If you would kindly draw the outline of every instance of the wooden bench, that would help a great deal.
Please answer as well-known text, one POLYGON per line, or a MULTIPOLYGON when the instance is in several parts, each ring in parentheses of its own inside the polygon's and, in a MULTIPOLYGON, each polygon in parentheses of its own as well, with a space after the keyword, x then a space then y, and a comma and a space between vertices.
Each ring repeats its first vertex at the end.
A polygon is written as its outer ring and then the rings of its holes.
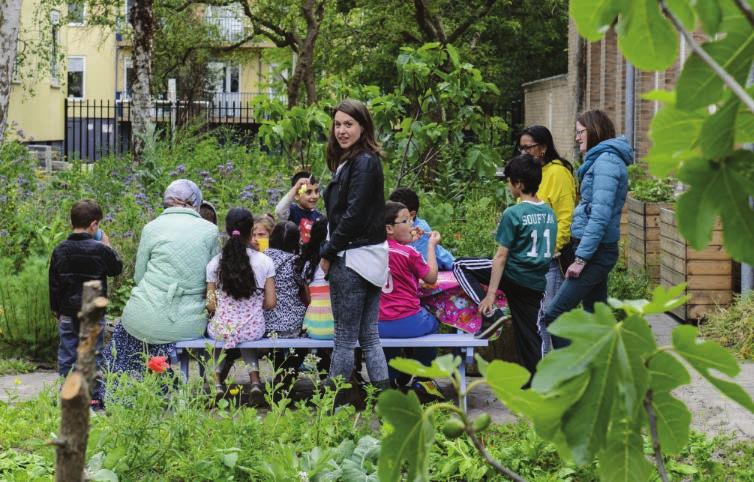
MULTIPOLYGON (((459 370, 461 377, 461 390, 466 391, 466 366, 474 361, 474 348, 488 346, 488 339, 476 339, 473 335, 465 333, 457 333, 455 334, 433 334, 415 338, 381 338, 382 348, 451 348, 457 354, 461 356, 462 360, 459 370)), ((316 349, 333 348, 334 344, 332 340, 317 340, 304 337, 302 338, 265 338, 255 341, 239 343, 235 348, 263 349, 285 349, 294 348, 316 349)), ((176 342, 176 352, 184 379, 188 379, 189 371, 190 351, 205 352, 208 346, 217 349, 223 348, 223 343, 210 338, 201 338, 193 340, 176 342)), ((465 410, 466 402, 465 396, 462 401, 465 410)))

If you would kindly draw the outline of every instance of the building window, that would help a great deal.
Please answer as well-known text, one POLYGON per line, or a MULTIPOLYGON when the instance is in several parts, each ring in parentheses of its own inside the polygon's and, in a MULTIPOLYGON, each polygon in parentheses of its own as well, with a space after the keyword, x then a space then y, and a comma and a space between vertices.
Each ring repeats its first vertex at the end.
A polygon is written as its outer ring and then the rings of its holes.
POLYGON ((85 15, 85 6, 83 2, 76 2, 72 3, 68 3, 68 19, 69 25, 84 25, 85 15))
POLYGON ((85 57, 68 57, 68 69, 67 80, 68 98, 83 99, 84 95, 85 79, 85 57))
POLYGON ((133 84, 135 81, 135 74, 133 66, 132 58, 125 58, 124 60, 123 95, 123 99, 127 100, 131 98, 133 93, 133 84))

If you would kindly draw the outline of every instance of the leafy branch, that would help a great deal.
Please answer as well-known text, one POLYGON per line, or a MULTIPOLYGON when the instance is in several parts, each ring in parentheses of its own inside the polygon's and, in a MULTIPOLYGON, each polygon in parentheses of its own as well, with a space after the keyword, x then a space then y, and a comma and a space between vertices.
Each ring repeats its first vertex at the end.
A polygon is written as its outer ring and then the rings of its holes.
MULTIPOLYGON (((483 379, 471 383, 465 392, 460 391, 459 358, 448 355, 435 359, 429 368, 414 360, 398 359, 390 361, 393 368, 418 377, 448 378, 460 397, 484 383, 490 386, 500 401, 512 411, 531 420, 538 435, 555 446, 562 458, 583 465, 598 460, 601 480, 649 480, 652 466, 643 453, 643 435, 650 434, 657 470, 663 481, 669 480, 662 453, 679 454, 688 443, 691 419, 689 409, 671 394, 674 389, 692 381, 680 358, 724 394, 754 414, 754 401, 739 385, 712 375, 711 368, 733 378, 740 369, 732 355, 715 343, 697 340, 697 328, 686 325, 677 327, 672 334, 672 346, 657 347, 646 316, 671 310, 687 301, 684 284, 668 289, 656 287, 651 300, 609 300, 611 306, 598 303, 593 314, 576 309, 563 315, 548 328, 553 334, 572 340, 569 347, 553 351, 540 361, 530 389, 521 389, 530 377, 529 371, 519 365, 498 360, 488 363, 476 357, 483 379), (626 320, 617 322, 613 310, 625 311, 626 320)), ((464 409, 445 402, 422 409, 414 393, 406 394, 388 390, 379 397, 378 412, 394 429, 383 442, 379 473, 381 480, 395 480, 404 460, 409 460, 409 480, 425 480, 428 452, 434 436, 433 413, 442 409, 453 413, 442 428, 446 437, 453 438, 466 433, 485 461, 498 472, 514 480, 520 480, 492 457, 477 436, 490 423, 487 413, 470 422, 464 409)))
MULTIPOLYGON (((668 7, 665 0, 658 0, 664 14, 683 37, 691 48, 713 71, 747 107, 754 114, 754 99, 749 95, 741 84, 712 58, 695 40, 691 33, 686 30, 681 22, 678 18, 668 7)), ((737 0, 738 5, 742 4, 741 0, 737 0)))

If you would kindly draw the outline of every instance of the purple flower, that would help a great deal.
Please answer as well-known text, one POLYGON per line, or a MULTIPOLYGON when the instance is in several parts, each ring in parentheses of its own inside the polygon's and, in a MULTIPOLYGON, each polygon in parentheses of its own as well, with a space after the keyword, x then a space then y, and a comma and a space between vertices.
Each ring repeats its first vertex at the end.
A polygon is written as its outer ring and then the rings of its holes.
POLYGON ((131 238, 133 235, 133 231, 129 230, 125 232, 122 235, 123 238, 131 238))
POLYGON ((185 171, 185 165, 181 164, 179 164, 176 168, 175 172, 178 174, 183 174, 185 171))
POLYGON ((146 194, 140 192, 135 195, 135 201, 137 205, 144 207, 148 205, 147 201, 148 201, 146 194))
POLYGON ((199 173, 202 177, 206 178, 210 176, 210 173, 208 172, 209 171, 203 170, 199 173))
POLYGON ((275 188, 271 188, 267 190, 268 200, 269 204, 274 205, 280 200, 281 190, 275 188))
POLYGON ((0 237, 6 237, 10 234, 9 233, 7 230, 3 229, 4 230, 0 230, 0 237))
POLYGON ((226 164, 222 165, 222 164, 218 166, 218 171, 219 171, 221 175, 225 176, 229 174, 234 170, 234 166, 232 162, 233 161, 228 161, 226 164))
POLYGON ((113 221, 113 217, 112 214, 107 214, 103 219, 104 222, 108 222, 108 223, 113 221))

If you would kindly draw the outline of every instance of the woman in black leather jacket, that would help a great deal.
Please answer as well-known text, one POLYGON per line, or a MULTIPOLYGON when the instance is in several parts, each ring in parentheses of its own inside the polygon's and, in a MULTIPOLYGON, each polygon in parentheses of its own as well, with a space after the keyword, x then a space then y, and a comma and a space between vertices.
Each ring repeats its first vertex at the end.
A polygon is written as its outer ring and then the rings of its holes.
POLYGON ((328 274, 335 327, 334 349, 329 374, 330 379, 340 376, 348 380, 353 370, 354 362, 354 350, 358 341, 364 355, 371 383, 382 390, 389 387, 387 367, 378 332, 379 295, 387 277, 388 253, 384 223, 384 180, 380 157, 381 151, 375 139, 373 121, 365 105, 359 101, 346 99, 336 107, 326 153, 328 166, 333 173, 333 179, 324 192, 329 228, 328 240, 321 246, 321 268, 328 274))

